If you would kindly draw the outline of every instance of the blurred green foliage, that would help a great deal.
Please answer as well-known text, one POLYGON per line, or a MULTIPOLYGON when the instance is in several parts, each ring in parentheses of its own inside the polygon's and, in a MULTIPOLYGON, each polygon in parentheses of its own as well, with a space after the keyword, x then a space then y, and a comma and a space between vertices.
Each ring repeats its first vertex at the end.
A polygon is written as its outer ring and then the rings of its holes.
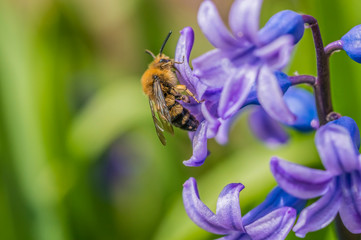
MULTIPOLYGON (((179 31, 187 25, 195 29, 195 42, 192 58, 212 48, 196 24, 197 10, 201 0, 153 0, 55 1, 37 0, 2 0, 0 5, 0 239, 32 239, 36 240, 97 239, 211 239, 215 237, 195 226, 186 216, 181 199, 182 183, 192 175, 198 180, 201 197, 210 206, 214 206, 221 189, 230 182, 241 182, 247 187, 240 194, 241 208, 245 212, 260 203, 275 184, 268 167, 268 159, 274 155, 310 166, 321 167, 313 141, 313 134, 300 135, 291 131, 293 138, 288 145, 275 150, 268 149, 256 140, 248 130, 246 113, 232 129, 229 145, 220 146, 211 139, 209 147, 212 153, 201 168, 186 168, 181 162, 191 156, 191 146, 186 133, 176 129, 175 137, 169 137, 165 149, 157 140, 146 97, 141 92, 140 78, 150 60, 144 49, 157 52, 169 29, 174 33, 164 52, 173 57, 179 31)), ((325 44, 338 39, 353 26, 361 23, 359 12, 361 4, 360 0, 351 0, 346 3, 335 0, 265 0, 262 12, 262 23, 279 10, 290 9, 315 16, 319 21, 325 44)), ((345 53, 334 54, 331 60, 332 93, 336 111, 352 117, 361 125, 361 95, 357 92, 361 87, 361 67, 348 59, 345 53)), ((307 30, 298 47, 287 73, 315 74, 315 57, 311 33, 307 30)), ((333 225, 322 231, 308 235, 305 239, 334 239, 333 225)), ((227 20, 227 13, 232 1, 217 1, 222 17, 227 20)), ((291 233, 288 239, 296 239, 291 233)))

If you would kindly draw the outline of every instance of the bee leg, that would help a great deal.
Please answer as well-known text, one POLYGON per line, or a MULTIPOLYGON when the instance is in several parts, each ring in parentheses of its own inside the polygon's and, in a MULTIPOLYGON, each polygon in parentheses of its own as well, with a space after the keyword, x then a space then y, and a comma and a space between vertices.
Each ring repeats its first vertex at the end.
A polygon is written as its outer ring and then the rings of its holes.
POLYGON ((190 101, 188 97, 188 96, 183 95, 182 97, 182 101, 186 103, 190 103, 190 101))
POLYGON ((182 62, 177 62, 173 60, 172 63, 175 64, 175 63, 178 64, 183 64, 184 62, 184 57, 183 55, 182 62))
POLYGON ((182 62, 177 62, 172 59, 172 67, 180 74, 179 70, 173 65, 176 64, 180 64, 184 63, 184 55, 183 58, 182 62))
POLYGON ((190 103, 190 101, 188 97, 189 96, 183 95, 180 93, 173 87, 170 92, 171 92, 172 95, 170 96, 173 96, 176 100, 180 100, 186 103, 190 103))
POLYGON ((178 99, 184 102, 185 103, 190 103, 190 101, 188 97, 189 96, 182 95, 181 96, 180 95, 178 99))
POLYGON ((168 62, 161 65, 161 67, 162 69, 169 65, 172 65, 172 62, 168 62))
POLYGON ((190 96, 198 103, 202 102, 204 101, 199 101, 194 95, 186 86, 187 85, 183 85, 179 84, 181 85, 177 85, 173 87, 177 92, 185 92, 190 96))

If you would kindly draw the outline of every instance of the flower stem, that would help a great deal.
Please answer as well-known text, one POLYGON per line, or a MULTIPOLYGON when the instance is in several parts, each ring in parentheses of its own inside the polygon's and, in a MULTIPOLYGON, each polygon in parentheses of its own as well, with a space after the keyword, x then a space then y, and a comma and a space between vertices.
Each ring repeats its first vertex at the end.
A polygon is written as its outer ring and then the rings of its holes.
POLYGON ((316 51, 317 63, 317 76, 316 83, 313 85, 316 102, 317 109, 320 125, 323 125, 330 121, 327 115, 332 114, 333 110, 332 103, 330 87, 330 81, 329 64, 328 57, 325 51, 320 31, 317 20, 313 17, 309 15, 302 15, 303 19, 306 24, 308 24, 312 31, 316 51))
POLYGON ((316 82, 316 77, 315 77, 311 75, 298 75, 294 76, 289 76, 288 78, 290 81, 292 85, 305 84, 307 84, 313 86, 316 82))
MULTIPOLYGON (((336 41, 328 45, 324 48, 322 39, 320 31, 317 20, 313 16, 307 15, 302 15, 303 19, 306 24, 308 24, 311 29, 313 36, 316 51, 317 63, 317 77, 314 86, 313 84, 316 103, 320 126, 325 124, 330 121, 335 120, 341 117, 341 115, 333 111, 330 87, 329 57, 336 51, 342 50, 342 41, 336 41)), ((338 215, 335 221, 338 237, 341 240, 360 240, 361 238, 360 234, 353 234, 348 231, 344 225, 342 221, 338 215)))
POLYGON ((328 58, 334 53, 339 51, 343 50, 343 44, 341 40, 337 40, 337 41, 331 43, 326 46, 324 50, 328 58))

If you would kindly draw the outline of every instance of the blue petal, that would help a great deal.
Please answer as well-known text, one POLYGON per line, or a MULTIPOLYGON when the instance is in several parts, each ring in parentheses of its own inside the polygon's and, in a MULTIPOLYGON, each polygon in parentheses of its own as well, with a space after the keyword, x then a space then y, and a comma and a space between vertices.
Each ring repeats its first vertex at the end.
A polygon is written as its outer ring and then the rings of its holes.
POLYGON ((221 118, 219 119, 221 123, 218 130, 216 137, 215 135, 215 140, 216 140, 218 144, 224 145, 224 144, 228 143, 228 139, 229 133, 233 123, 237 120, 242 111, 239 111, 239 112, 235 114, 231 117, 225 120, 221 119, 221 118))
POLYGON ((255 107, 255 108, 250 115, 248 121, 251 129, 254 135, 268 146, 272 148, 284 144, 288 141, 289 137, 287 133, 278 122, 273 119, 264 111, 262 107, 255 107))
POLYGON ((318 118, 315 100, 314 96, 310 92, 306 90, 301 88, 291 87, 284 95, 284 99, 291 112, 297 116, 296 120, 293 124, 287 125, 289 126, 303 132, 311 131, 315 130, 314 128, 315 124, 317 127, 318 118))
POLYGON ((260 71, 257 81, 257 96, 260 103, 266 112, 274 119, 283 123, 290 124, 294 123, 296 119, 295 115, 289 110, 283 99, 283 92, 280 86, 277 78, 273 72, 266 66, 263 66, 260 71))
POLYGON ((192 72, 192 70, 188 64, 191 51, 193 46, 194 38, 194 33, 192 27, 186 27, 180 32, 181 34, 177 44, 175 55, 175 62, 183 62, 180 64, 175 63, 175 66, 178 71, 176 71, 177 76, 180 83, 186 85, 191 92, 195 94, 197 93, 196 88, 199 80, 192 72))
POLYGON ((250 211, 243 217, 243 221, 244 225, 247 225, 275 210, 282 207, 290 207, 294 208, 298 213, 303 209, 307 202, 307 201, 295 197, 287 193, 279 187, 275 187, 267 196, 265 200, 259 205, 255 208, 250 211))
POLYGON ((262 4, 262 0, 235 0, 230 10, 229 17, 229 24, 232 30, 234 35, 239 38, 245 38, 249 41, 255 44, 258 43, 257 34, 259 27, 259 17, 260 11, 262 4))
POLYGON ((345 50, 348 56, 353 60, 359 63, 361 63, 361 25, 358 25, 354 27, 347 33, 341 38, 343 45, 343 50, 345 50))
POLYGON ((251 238, 252 237, 245 233, 236 232, 234 232, 230 234, 221 238, 217 238, 216 240, 255 240, 251 238))
POLYGON ((293 39, 291 35, 285 35, 280 37, 268 44, 264 46, 258 48, 254 50, 253 54, 260 59, 262 59, 262 62, 267 65, 270 69, 275 70, 282 70, 288 63, 290 59, 293 48, 293 39))
POLYGON ((327 190, 331 181, 332 181, 333 177, 330 173, 322 170, 308 168, 300 165, 282 160, 276 157, 273 157, 270 162, 271 167, 271 171, 280 187, 289 193, 297 197, 304 199, 308 199, 323 195, 327 190))
POLYGON ((232 75, 227 80, 225 84, 219 100, 218 113, 221 118, 226 119, 230 117, 238 111, 241 107, 249 94, 251 88, 255 81, 258 72, 258 68, 251 67, 246 65, 245 68, 240 71, 236 72, 232 75))
POLYGON ((341 177, 341 187, 342 191, 343 199, 340 209, 340 216, 345 227, 351 232, 355 234, 361 233, 361 171, 354 171, 349 174, 343 174, 341 177))
POLYGON ((207 130, 206 137, 207 139, 215 137, 216 133, 217 134, 220 124, 221 124, 217 117, 215 117, 216 111, 216 106, 211 103, 207 101, 202 103, 201 104, 201 110, 204 117, 207 122, 207 130))
POLYGON ((347 129, 341 126, 334 124, 328 124, 323 126, 316 132, 315 143, 324 166, 328 171, 334 175, 338 175, 343 173, 352 171, 358 169, 359 165, 358 158, 358 152, 356 152, 355 146, 347 129))
POLYGON ((208 125, 206 121, 202 121, 199 125, 197 130, 194 135, 192 139, 193 149, 193 154, 191 158, 189 160, 183 161, 184 166, 189 166, 196 167, 202 165, 209 154, 209 153, 207 149, 207 125, 208 125))
POLYGON ((245 187, 240 183, 231 183, 224 187, 218 198, 217 205, 216 215, 219 222, 222 222, 222 225, 226 226, 228 229, 241 232, 245 232, 242 222, 241 211, 239 201, 239 193, 245 187))
POLYGON ((290 10, 286 10, 279 12, 274 15, 270 18, 266 24, 259 32, 259 42, 261 45, 265 45, 273 41, 279 37, 284 35, 289 34, 293 36, 293 43, 295 44, 302 38, 304 31, 304 23, 303 19, 301 15, 290 10))
POLYGON ((292 230, 297 234, 295 235, 302 238, 309 232, 316 231, 325 227, 334 219, 339 210, 342 198, 341 195, 339 179, 335 178, 330 187, 327 193, 314 203, 303 210, 300 214, 298 221, 292 230))
POLYGON ((227 50, 214 49, 192 60, 192 64, 194 69, 194 73, 203 83, 212 88, 219 88, 223 87, 225 83, 225 79, 230 75, 239 67, 238 65, 242 66, 246 63, 247 59, 251 52, 251 49, 235 49, 225 51, 227 50), (237 66, 234 64, 238 64, 237 66))
POLYGON ((347 129, 349 132, 354 144, 355 144, 356 149, 359 149, 360 147, 360 134, 359 129, 356 123, 352 118, 345 116, 342 117, 327 124, 334 124, 339 125, 347 129))
MULTIPOLYGON (((276 76, 277 80, 282 92, 284 93, 288 90, 291 85, 291 83, 286 74, 280 71, 274 71, 274 75, 276 76)), ((251 89, 251 90, 246 100, 245 101, 244 106, 250 105, 251 104, 255 104, 259 105, 259 102, 257 96, 257 88, 256 83, 251 89)))
POLYGON ((296 217, 296 211, 292 208, 288 207, 284 207, 275 210, 266 215, 261 218, 250 224, 245 226, 246 232, 255 240, 284 240, 287 236, 294 224, 296 217))
POLYGON ((202 2, 198 12, 198 23, 205 36, 206 36, 210 43, 217 48, 224 49, 230 49, 241 46, 239 41, 236 40, 230 33, 220 17, 216 7, 212 1, 207 0, 202 2))
POLYGON ((189 178, 183 185, 183 201, 185 209, 190 219, 194 222, 200 227, 204 229, 209 232, 217 234, 226 234, 230 231, 219 222, 215 214, 200 200, 196 180, 193 178, 189 178))

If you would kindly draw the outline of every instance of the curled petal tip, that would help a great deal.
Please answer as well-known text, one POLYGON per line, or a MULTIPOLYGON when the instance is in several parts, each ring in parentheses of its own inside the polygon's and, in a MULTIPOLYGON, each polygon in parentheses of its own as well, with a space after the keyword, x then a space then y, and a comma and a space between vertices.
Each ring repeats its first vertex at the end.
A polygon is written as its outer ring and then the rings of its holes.
POLYGON ((184 182, 183 187, 188 186, 191 184, 194 184, 196 182, 195 178, 191 177, 189 179, 184 182))
POLYGON ((183 164, 188 167, 198 167, 202 165, 203 165, 203 164, 205 160, 206 159, 202 159, 200 160, 191 158, 191 159, 183 161, 183 164))
POLYGON ((224 187, 218 198, 216 215, 221 222, 229 229, 231 229, 242 232, 245 232, 242 221, 241 212, 239 201, 239 195, 240 191, 244 188, 244 185, 240 183, 231 183, 224 187))
POLYGON ((215 215, 200 199, 197 186, 197 182, 192 177, 185 182, 182 195, 183 195, 183 201, 185 209, 188 215, 192 220, 194 222, 199 226, 204 229, 210 232, 217 234, 225 234, 229 232, 229 230, 225 228, 215 215))

